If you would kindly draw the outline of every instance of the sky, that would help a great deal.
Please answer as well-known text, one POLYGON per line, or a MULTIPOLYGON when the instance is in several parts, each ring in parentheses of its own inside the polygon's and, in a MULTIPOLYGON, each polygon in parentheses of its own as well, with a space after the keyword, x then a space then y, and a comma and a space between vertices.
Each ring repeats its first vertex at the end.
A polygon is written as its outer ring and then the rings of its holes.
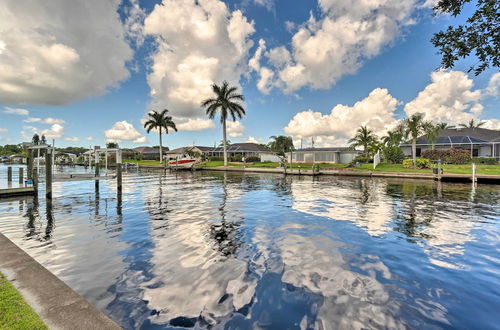
POLYGON ((467 71, 477 60, 473 56, 459 61, 452 70, 440 70, 440 57, 430 41, 434 33, 464 21, 476 8, 468 3, 461 16, 433 15, 433 0, 227 0, 66 0, 38 1, 0 0, 0 145, 30 141, 34 133, 43 134, 57 146, 104 146, 106 142, 118 142, 122 148, 158 144, 158 133, 142 129, 148 111, 168 109, 179 130, 163 137, 164 145, 173 148, 189 145, 213 146, 222 140, 220 119, 209 120, 199 103, 211 95, 211 84, 227 80, 244 94, 246 115, 241 121, 228 123, 228 137, 231 142, 267 143, 272 135, 291 135, 296 145, 310 146, 313 138, 316 146, 345 146, 360 125, 366 125, 380 137, 395 126, 398 120, 417 112, 423 112, 427 120, 457 124, 474 119, 485 121, 485 128, 500 129, 500 74, 498 68, 490 68, 477 77, 467 71))

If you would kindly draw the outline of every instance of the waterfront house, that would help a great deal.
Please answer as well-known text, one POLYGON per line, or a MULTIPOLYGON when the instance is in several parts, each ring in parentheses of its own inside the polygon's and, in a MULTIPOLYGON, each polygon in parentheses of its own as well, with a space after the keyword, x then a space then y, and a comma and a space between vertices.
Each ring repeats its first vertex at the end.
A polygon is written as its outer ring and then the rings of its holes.
POLYGON ((288 162, 299 163, 335 163, 346 164, 351 162, 361 151, 352 149, 345 147, 327 147, 325 148, 306 148, 294 150, 293 152, 287 154, 288 162))
MULTIPOLYGON (((480 128, 454 128, 452 129, 445 129, 441 131, 437 140, 433 147, 436 149, 446 149, 453 148, 470 150, 472 157, 488 157, 500 159, 500 130, 495 130, 480 128)), ((416 154, 418 158, 423 151, 433 149, 425 134, 417 139, 416 148, 416 154)), ((406 157, 412 157, 411 145, 411 141, 401 144, 401 147, 406 157)))
MULTIPOLYGON (((146 146, 140 146, 142 147, 137 147, 132 149, 135 153, 140 155, 142 160, 160 160, 160 155, 159 148, 155 148, 146 146)), ((164 146, 163 152, 167 151, 169 149, 165 147, 164 146)))
MULTIPOLYGON (((269 148, 264 145, 253 143, 234 143, 228 145, 227 148, 228 157, 232 157, 239 156, 248 158, 249 157, 258 157, 262 161, 269 161, 278 162, 282 159, 269 148)), ((209 156, 223 157, 223 146, 213 148, 209 151, 205 152, 204 151, 205 155, 209 156)))
POLYGON ((200 161, 204 155, 208 155, 214 148, 213 147, 197 146, 185 146, 187 147, 182 147, 171 150, 170 150, 165 153, 168 160, 172 160, 182 156, 188 152, 194 152, 199 154, 200 156, 200 161))
MULTIPOLYGON (((266 146, 254 143, 236 143, 232 144, 228 144, 227 148, 228 158, 239 156, 248 158, 249 157, 258 157, 262 161, 271 161, 278 162, 282 159, 266 146)), ((183 155, 188 149, 202 154, 202 158, 217 157, 223 157, 223 146, 216 147, 194 146, 187 146, 171 150, 166 153, 168 159, 174 159, 183 155)))

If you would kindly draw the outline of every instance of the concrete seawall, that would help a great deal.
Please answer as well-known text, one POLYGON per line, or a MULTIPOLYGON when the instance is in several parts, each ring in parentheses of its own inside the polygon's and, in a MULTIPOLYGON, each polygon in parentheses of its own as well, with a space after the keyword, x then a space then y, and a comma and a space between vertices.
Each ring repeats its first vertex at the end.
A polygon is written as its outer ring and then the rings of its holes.
MULTIPOLYGON (((436 176, 431 173, 399 172, 358 171, 356 170, 327 170, 323 169, 316 172, 309 170, 287 169, 286 172, 287 175, 301 175, 312 176, 319 175, 342 176, 367 177, 396 178, 420 179, 429 180, 437 180, 436 176)), ((269 173, 284 174, 285 172, 283 168, 253 168, 209 167, 199 167, 198 170, 215 171, 242 172, 255 173, 269 173)), ((446 173, 441 176, 441 181, 462 182, 472 181, 472 176, 468 174, 456 174, 446 173)), ((491 175, 479 174, 476 176, 479 183, 485 183, 500 184, 500 175, 491 175)))
POLYGON ((53 274, 46 269, 2 234, 0 232, 0 270, 22 295, 29 304, 40 316, 50 329, 66 329, 70 330, 81 329, 121 329, 118 325, 94 307, 53 274))

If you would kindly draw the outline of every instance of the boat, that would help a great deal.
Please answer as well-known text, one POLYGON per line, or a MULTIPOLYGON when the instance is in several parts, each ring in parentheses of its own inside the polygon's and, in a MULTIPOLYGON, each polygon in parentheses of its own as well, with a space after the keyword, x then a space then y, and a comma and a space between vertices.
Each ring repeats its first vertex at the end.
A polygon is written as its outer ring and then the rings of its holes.
POLYGON ((174 169, 192 169, 197 162, 197 159, 191 157, 187 155, 182 156, 168 162, 169 167, 173 168, 174 169))

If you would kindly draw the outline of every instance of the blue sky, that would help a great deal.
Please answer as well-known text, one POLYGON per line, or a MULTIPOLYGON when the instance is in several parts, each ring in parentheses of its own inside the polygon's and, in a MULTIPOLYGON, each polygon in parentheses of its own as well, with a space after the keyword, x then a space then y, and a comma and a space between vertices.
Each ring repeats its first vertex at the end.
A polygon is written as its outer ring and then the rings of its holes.
POLYGON ((0 25, 0 70, 7 73, 0 80, 0 144, 22 142, 37 132, 55 139, 58 146, 104 145, 109 140, 128 147, 158 144, 158 134, 147 134, 141 127, 147 110, 168 108, 181 128, 179 132, 167 135, 164 141, 171 148, 187 145, 213 145, 222 139, 219 121, 209 122, 198 104, 209 92, 210 82, 219 83, 225 79, 240 87, 246 98, 246 116, 240 123, 229 127, 229 140, 268 142, 269 135, 292 135, 297 145, 302 138, 306 146, 313 136, 319 146, 343 145, 359 125, 369 125, 380 137, 401 118, 415 112, 424 112, 429 120, 458 123, 478 118, 487 121, 488 128, 500 128, 500 117, 498 91, 500 84, 498 69, 489 69, 477 77, 466 72, 475 58, 462 60, 451 70, 439 70, 440 59, 430 41, 432 34, 464 19, 475 7, 467 6, 463 17, 433 16, 427 2, 414 0, 382 1, 307 0, 303 1, 267 0, 221 1, 217 0, 189 1, 185 0, 111 1, 62 1, 26 3, 4 0, 6 11, 0 25))

